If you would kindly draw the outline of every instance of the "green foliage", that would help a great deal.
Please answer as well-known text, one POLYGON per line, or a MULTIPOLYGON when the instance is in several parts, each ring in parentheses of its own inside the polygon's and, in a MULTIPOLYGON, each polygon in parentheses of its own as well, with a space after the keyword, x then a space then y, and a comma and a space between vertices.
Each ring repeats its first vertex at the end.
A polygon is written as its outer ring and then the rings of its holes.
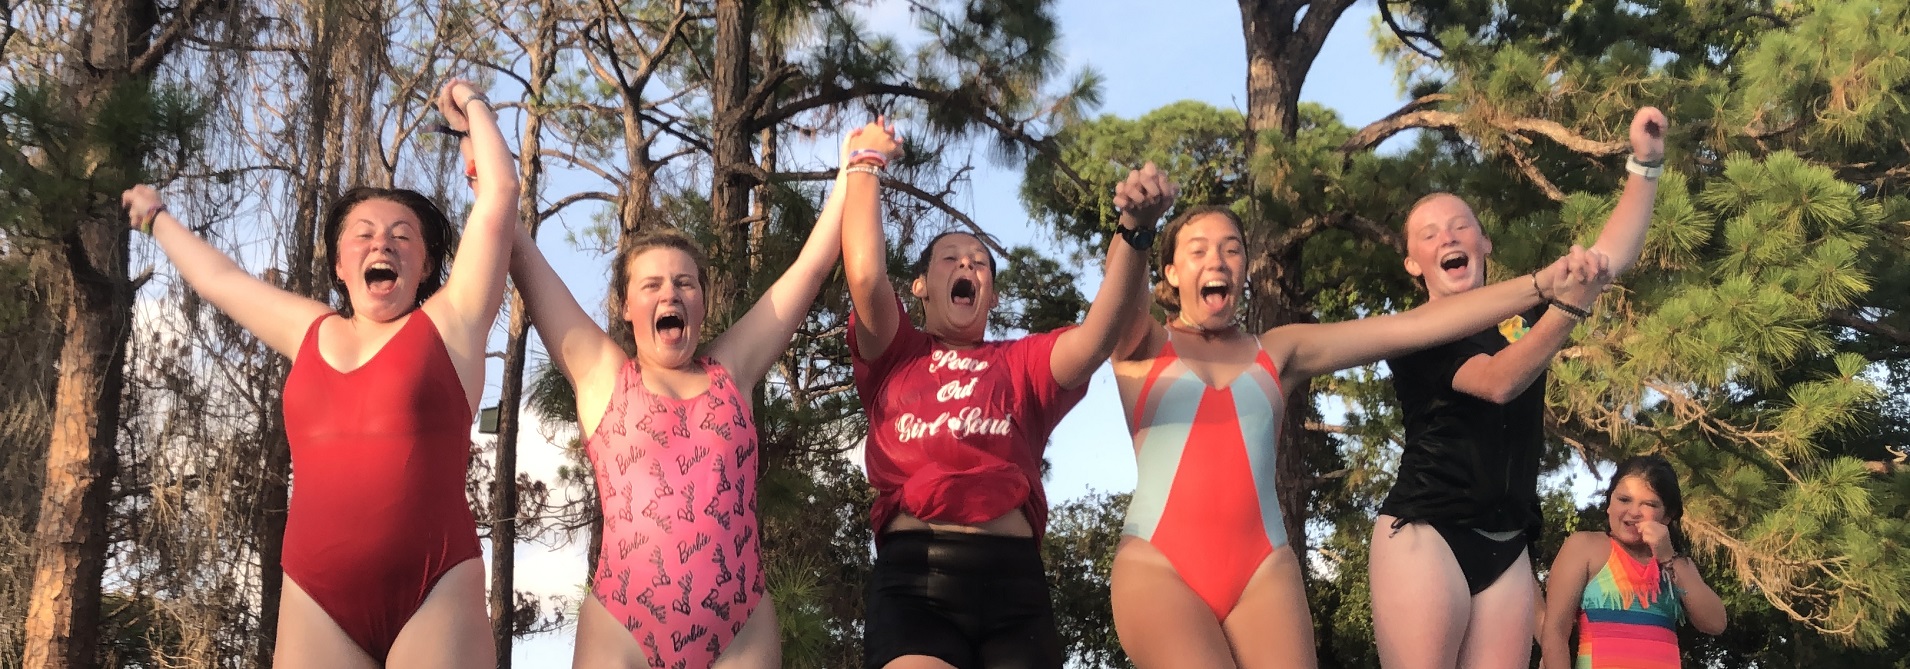
POLYGON ((1118 668, 1133 666, 1116 637, 1109 589, 1115 546, 1119 543, 1130 493, 1092 493, 1052 506, 1042 551, 1054 604, 1057 627, 1072 666, 1118 668))

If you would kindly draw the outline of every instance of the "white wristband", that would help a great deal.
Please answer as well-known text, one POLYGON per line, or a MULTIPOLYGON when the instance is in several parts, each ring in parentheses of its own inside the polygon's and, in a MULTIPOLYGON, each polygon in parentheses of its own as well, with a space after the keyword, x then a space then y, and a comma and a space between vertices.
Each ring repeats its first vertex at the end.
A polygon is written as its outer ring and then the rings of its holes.
POLYGON ((1635 156, 1630 156, 1626 162, 1626 167, 1629 172, 1636 174, 1648 180, 1656 181, 1663 173, 1663 166, 1647 166, 1639 162, 1635 156))

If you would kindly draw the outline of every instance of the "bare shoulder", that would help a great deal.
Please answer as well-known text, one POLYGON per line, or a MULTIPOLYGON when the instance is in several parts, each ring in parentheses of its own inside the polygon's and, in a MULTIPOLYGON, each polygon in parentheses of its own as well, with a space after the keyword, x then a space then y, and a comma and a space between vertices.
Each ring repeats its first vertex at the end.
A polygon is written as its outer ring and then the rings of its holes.
POLYGON ((1568 558, 1578 561, 1589 569, 1591 565, 1602 563, 1608 557, 1610 546, 1607 535, 1603 532, 1587 531, 1580 531, 1569 536, 1562 546, 1560 552, 1561 560, 1568 558))

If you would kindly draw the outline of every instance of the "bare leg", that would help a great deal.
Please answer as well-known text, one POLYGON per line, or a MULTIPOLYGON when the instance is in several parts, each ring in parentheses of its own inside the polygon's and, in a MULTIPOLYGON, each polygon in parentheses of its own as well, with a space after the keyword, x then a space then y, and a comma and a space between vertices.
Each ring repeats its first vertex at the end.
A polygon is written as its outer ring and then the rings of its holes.
POLYGON ((1215 619, 1213 611, 1180 577, 1165 556, 1149 543, 1137 537, 1122 537, 1112 566, 1111 593, 1116 631, 1124 649, 1137 668, 1176 667, 1231 668, 1236 666, 1220 621, 1215 619))
POLYGON ((1455 669, 1473 608, 1469 591, 1452 551, 1435 529, 1424 523, 1411 523, 1394 532, 1392 516, 1382 515, 1377 520, 1372 538, 1369 572, 1374 613, 1374 631, 1382 667, 1386 669, 1455 669))
POLYGON ((1537 590, 1527 553, 1522 552, 1518 560, 1488 588, 1472 598, 1471 614, 1459 660, 1459 666, 1468 669, 1523 669, 1529 666, 1533 643, 1534 629, 1528 626, 1534 622, 1537 590))
POLYGON ((1317 651, 1299 562, 1290 545, 1275 549, 1258 568, 1247 584, 1241 598, 1224 623, 1227 638, 1242 669, 1310 668, 1317 667, 1317 651))
POLYGON ((647 669, 649 664, 640 643, 603 605, 593 592, 588 595, 580 606, 577 636, 572 665, 578 669, 647 669))
POLYGON ((443 667, 448 669, 496 667, 495 647, 485 603, 485 570, 481 559, 473 558, 453 567, 433 587, 420 607, 405 624, 394 641, 386 662, 388 667, 443 667))
POLYGON ((358 646, 315 600, 288 576, 283 581, 283 592, 280 606, 273 666, 282 669, 313 669, 331 667, 353 669, 377 669, 378 663, 358 646))
POLYGON ((930 656, 916 655, 907 655, 895 659, 884 665, 883 669, 955 669, 952 665, 930 656))
POLYGON ((766 593, 740 631, 712 666, 712 669, 779 669, 781 665, 780 633, 773 601, 766 593))

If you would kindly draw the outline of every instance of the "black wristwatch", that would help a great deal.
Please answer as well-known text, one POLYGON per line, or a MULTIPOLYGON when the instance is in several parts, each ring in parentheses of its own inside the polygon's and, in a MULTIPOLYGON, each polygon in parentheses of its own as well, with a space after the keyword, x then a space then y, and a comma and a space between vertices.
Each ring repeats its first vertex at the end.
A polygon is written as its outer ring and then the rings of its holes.
POLYGON ((1154 226, 1139 226, 1132 228, 1117 226, 1117 235, 1127 243, 1132 248, 1139 251, 1146 251, 1150 249, 1154 241, 1156 233, 1154 226))

